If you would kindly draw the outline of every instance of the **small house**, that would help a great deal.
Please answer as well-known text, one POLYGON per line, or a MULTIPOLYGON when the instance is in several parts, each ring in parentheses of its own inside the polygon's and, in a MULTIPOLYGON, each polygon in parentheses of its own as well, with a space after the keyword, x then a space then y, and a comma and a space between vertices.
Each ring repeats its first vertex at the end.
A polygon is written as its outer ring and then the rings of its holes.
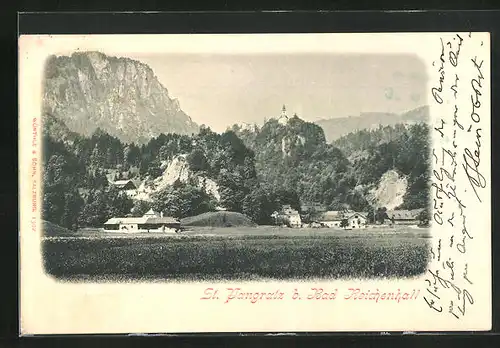
POLYGON ((136 190, 137 188, 133 181, 129 179, 127 180, 117 180, 112 183, 115 187, 121 190, 136 190))
POLYGON ((363 213, 359 213, 355 212, 350 214, 349 214, 347 218, 348 223, 347 227, 353 229, 366 228, 367 221, 367 217, 363 213))
POLYGON ((336 227, 340 227, 341 222, 344 218, 345 214, 341 211, 326 211, 318 217, 318 222, 324 226, 327 227, 331 228, 336 227))
POLYGON ((170 233, 177 233, 180 229, 180 221, 172 217, 164 217, 162 213, 156 213, 152 209, 141 217, 115 217, 110 219, 104 223, 104 228, 105 232, 137 233, 151 232, 170 233))
POLYGON ((280 212, 275 212, 271 215, 275 220, 278 224, 285 224, 290 226, 291 227, 301 227, 302 223, 300 215, 298 211, 294 209, 289 205, 283 205, 283 206, 280 212))
POLYGON ((319 222, 326 227, 340 227, 342 220, 346 219, 351 215, 349 214, 355 213, 354 211, 347 209, 343 209, 345 210, 333 211, 326 211, 317 217, 317 221, 319 222))
POLYGON ((367 218, 364 213, 360 213, 350 210, 342 210, 340 211, 327 211, 319 216, 319 223, 326 227, 333 228, 338 228, 345 227, 351 229, 366 228, 367 218), (342 220, 346 220, 347 224, 346 226, 342 226, 342 220))

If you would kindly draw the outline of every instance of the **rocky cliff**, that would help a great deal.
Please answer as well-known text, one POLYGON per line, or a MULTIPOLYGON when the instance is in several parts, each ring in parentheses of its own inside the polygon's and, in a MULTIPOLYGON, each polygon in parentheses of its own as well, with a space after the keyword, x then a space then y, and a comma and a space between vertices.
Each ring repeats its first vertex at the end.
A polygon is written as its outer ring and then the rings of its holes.
POLYGON ((152 137, 165 133, 191 134, 198 132, 198 126, 181 109, 178 101, 170 97, 166 88, 159 82, 152 69, 147 65, 133 59, 112 57, 98 52, 78 52, 68 56, 52 56, 47 59, 45 70, 43 112, 50 115, 63 122, 72 131, 89 137, 98 127, 125 142, 145 143, 152 137))

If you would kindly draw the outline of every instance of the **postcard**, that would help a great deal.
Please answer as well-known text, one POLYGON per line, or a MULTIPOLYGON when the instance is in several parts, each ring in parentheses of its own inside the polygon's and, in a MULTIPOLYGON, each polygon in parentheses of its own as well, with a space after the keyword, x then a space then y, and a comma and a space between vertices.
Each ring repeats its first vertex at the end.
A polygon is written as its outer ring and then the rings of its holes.
POLYGON ((431 33, 80 35, 21 35, 19 41, 20 335, 54 334, 227 333, 488 331, 492 323, 491 224, 491 125, 490 34, 481 32, 431 33))

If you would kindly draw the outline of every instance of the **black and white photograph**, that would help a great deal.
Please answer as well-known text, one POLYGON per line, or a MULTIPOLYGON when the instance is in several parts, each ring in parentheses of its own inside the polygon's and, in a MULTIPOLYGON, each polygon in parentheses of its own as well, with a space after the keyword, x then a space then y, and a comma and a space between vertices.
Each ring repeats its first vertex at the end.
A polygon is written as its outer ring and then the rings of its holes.
POLYGON ((485 33, 336 34, 28 35, 20 40, 20 64, 21 196, 21 309, 24 332, 67 333, 292 331, 482 329, 490 325, 490 195, 490 148, 489 35, 485 33), (208 320, 204 312, 219 313, 221 320, 208 320), (273 313, 294 312, 279 320, 273 313))
POLYGON ((271 279, 368 277, 412 277, 424 273, 429 259, 429 182, 430 162, 429 111, 425 90, 428 79, 424 65, 416 56, 373 54, 150 54, 146 53, 116 56, 105 51, 76 51, 50 56, 45 63, 43 90, 43 204, 44 260, 47 273, 59 279, 78 280, 185 279, 271 279))

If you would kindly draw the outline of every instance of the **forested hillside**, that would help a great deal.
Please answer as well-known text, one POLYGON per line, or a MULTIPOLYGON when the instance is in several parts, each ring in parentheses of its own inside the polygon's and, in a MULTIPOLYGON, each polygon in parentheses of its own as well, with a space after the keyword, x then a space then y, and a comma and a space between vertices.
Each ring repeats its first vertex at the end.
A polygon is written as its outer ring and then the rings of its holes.
POLYGON ((74 134, 56 138, 50 134, 52 128, 45 128, 43 170, 44 202, 43 217, 48 221, 73 229, 84 226, 99 226, 110 217, 131 214, 140 215, 151 207, 180 218, 214 210, 216 206, 222 206, 231 211, 243 212, 259 223, 270 223, 269 212, 279 208, 281 193, 268 192, 261 188, 256 176, 254 154, 231 130, 219 135, 204 127, 198 135, 190 136, 173 134, 161 135, 140 146, 133 144, 126 144, 99 129, 90 138, 74 134), (109 173, 113 173, 115 179, 133 179, 142 183, 148 184, 163 174, 162 164, 182 155, 186 157, 190 171, 194 173, 188 182, 177 182, 153 193, 151 201, 133 200, 109 183, 109 173), (218 201, 194 182, 197 176, 211 179, 217 183, 220 196, 218 201))
POLYGON ((427 124, 422 123, 381 127, 375 130, 364 130, 351 133, 330 144, 326 143, 323 131, 318 125, 306 122, 295 116, 285 125, 280 124, 274 120, 268 121, 261 129, 241 130, 237 126, 233 128, 250 148, 256 153, 256 168, 262 185, 283 190, 291 190, 296 199, 295 206, 305 202, 316 202, 324 204, 329 209, 339 209, 346 207, 360 211, 370 209, 378 203, 373 197, 372 191, 377 188, 383 175, 389 171, 394 172, 407 182, 407 188, 401 208, 418 208, 426 206, 428 198, 429 138, 427 124))
POLYGON ((429 107, 425 105, 400 114, 392 113, 373 112, 363 113, 357 116, 343 117, 338 117, 320 120, 315 122, 323 128, 327 142, 334 142, 338 139, 350 133, 365 129, 376 129, 379 125, 386 126, 395 126, 401 124, 406 124, 427 123, 429 120, 429 107))
POLYGON ((407 179, 408 187, 401 208, 410 209, 425 207, 428 203, 429 197, 429 189, 428 185, 430 167, 429 128, 426 123, 418 123, 410 125, 399 124, 392 126, 380 127, 374 130, 364 130, 351 133, 335 141, 334 145, 339 147, 348 157, 351 163, 353 172, 356 177, 357 184, 366 185, 375 182, 380 179, 383 174, 392 169, 407 179))
POLYGON ((271 223, 270 214, 284 204, 290 204, 297 209, 304 203, 320 203, 333 210, 347 207, 364 212, 381 206, 375 194, 394 177, 405 182, 401 208, 411 209, 425 207, 428 201, 429 137, 428 125, 422 124, 390 126, 350 133, 331 144, 326 143, 323 129, 314 123, 305 122, 296 115, 283 124, 273 118, 260 127, 241 129, 236 126, 220 135, 203 126, 197 135, 162 134, 141 145, 123 142, 98 128, 90 137, 79 135, 68 130, 63 123, 47 114, 44 118, 44 151, 43 170, 44 202, 43 219, 73 229, 88 226, 99 226, 110 217, 130 214, 139 216, 150 208, 181 218, 214 210, 218 207, 248 215, 255 222, 261 224, 271 223), (115 179, 131 179, 143 187, 151 187, 150 199, 137 199, 116 188, 109 182, 115 179), (155 187, 158 180, 166 175, 168 166, 179 159, 186 160, 188 173, 183 180, 177 179, 171 184, 155 187), (215 187, 216 195, 205 184, 209 179, 215 187))

